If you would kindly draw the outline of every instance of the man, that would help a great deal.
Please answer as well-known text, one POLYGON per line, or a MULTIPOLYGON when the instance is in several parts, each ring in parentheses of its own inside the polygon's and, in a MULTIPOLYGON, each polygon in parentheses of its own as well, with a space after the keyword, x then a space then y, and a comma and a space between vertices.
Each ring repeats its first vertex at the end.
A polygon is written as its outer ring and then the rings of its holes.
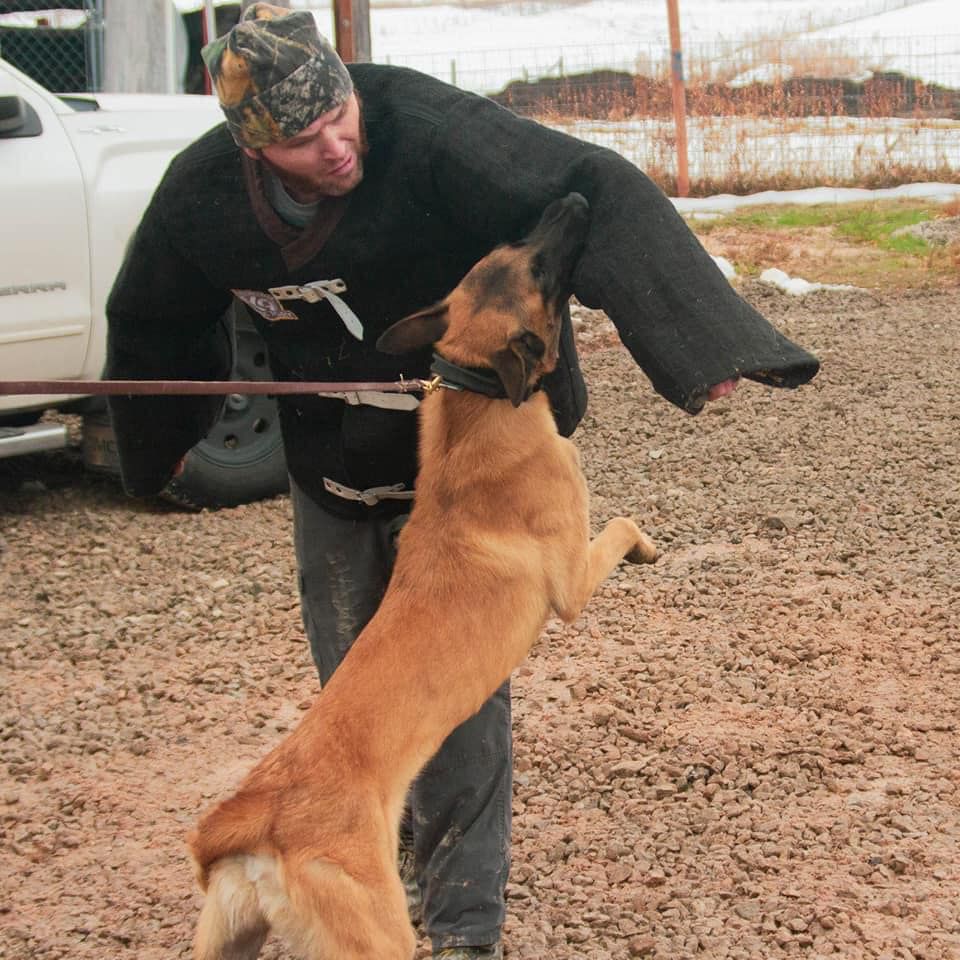
MULTIPOLYGON (((490 102, 409 70, 366 64, 346 68, 317 30, 311 15, 257 3, 228 35, 205 48, 204 57, 227 120, 175 158, 148 208, 110 299, 109 377, 218 379, 230 369, 217 335, 217 319, 236 295, 253 309, 276 377, 291 380, 387 381, 428 375, 429 354, 398 359, 377 354, 373 345, 390 323, 443 297, 493 245, 521 237, 551 200, 575 189, 589 200, 593 225, 575 277, 576 296, 586 305, 605 309, 657 390, 689 413, 729 391, 740 375, 792 387, 814 376, 818 362, 782 336, 735 294, 665 198, 638 170, 617 155, 519 118, 490 102)), ((390 571, 393 537, 409 508, 416 468, 416 422, 409 398, 384 393, 359 404, 315 396, 281 398, 279 405, 291 483, 303 616, 322 683, 328 679, 379 602, 390 571)), ((423 900, 423 922, 437 958, 499 958, 510 842, 511 758, 509 683, 477 715, 453 733, 419 778, 410 796, 410 841, 423 900)), ((133 495, 154 495, 170 480, 178 462, 216 418, 216 406, 201 398, 117 398, 111 404, 126 486, 133 495)), ((558 370, 545 383, 561 432, 570 435, 585 411, 586 395, 567 316, 558 370)))

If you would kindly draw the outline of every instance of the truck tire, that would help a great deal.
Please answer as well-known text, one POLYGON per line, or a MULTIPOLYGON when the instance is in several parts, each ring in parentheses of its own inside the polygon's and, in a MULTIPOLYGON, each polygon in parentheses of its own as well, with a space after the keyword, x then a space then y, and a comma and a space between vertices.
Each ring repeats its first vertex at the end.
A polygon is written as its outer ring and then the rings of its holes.
MULTIPOLYGON (((235 506, 287 492, 289 484, 276 401, 270 397, 233 394, 226 398, 220 418, 210 431, 187 455, 182 473, 171 481, 162 493, 163 499, 192 510, 235 506)), ((236 302, 229 312, 228 321, 232 321, 233 353, 234 358, 231 380, 265 380, 271 378, 264 345, 244 307, 236 302)))

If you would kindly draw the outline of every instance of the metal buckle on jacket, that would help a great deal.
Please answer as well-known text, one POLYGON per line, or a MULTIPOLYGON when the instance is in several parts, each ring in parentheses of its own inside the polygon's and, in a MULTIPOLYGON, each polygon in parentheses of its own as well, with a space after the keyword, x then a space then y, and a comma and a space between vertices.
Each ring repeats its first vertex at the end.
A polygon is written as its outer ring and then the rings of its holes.
POLYGON ((366 405, 382 409, 408 411, 416 409, 420 403, 420 399, 408 393, 390 393, 379 391, 357 391, 355 392, 338 392, 323 394, 327 397, 339 399, 352 406, 366 405))
POLYGON ((338 295, 347 291, 347 286, 341 278, 329 280, 320 280, 301 285, 287 285, 268 288, 268 292, 277 300, 302 300, 309 303, 314 303, 326 299, 338 315, 346 328, 355 338, 362 341, 364 333, 363 327, 358 317, 338 295))
POLYGON ((280 300, 300 299, 310 303, 314 303, 326 298, 328 293, 339 294, 347 290, 345 282, 340 278, 327 281, 317 281, 300 286, 296 285, 286 285, 268 288, 268 292, 280 300))
POLYGON ((326 491, 343 499, 363 503, 368 506, 373 506, 383 500, 412 500, 415 494, 413 490, 407 490, 403 483, 357 490, 336 482, 324 476, 323 481, 326 491))

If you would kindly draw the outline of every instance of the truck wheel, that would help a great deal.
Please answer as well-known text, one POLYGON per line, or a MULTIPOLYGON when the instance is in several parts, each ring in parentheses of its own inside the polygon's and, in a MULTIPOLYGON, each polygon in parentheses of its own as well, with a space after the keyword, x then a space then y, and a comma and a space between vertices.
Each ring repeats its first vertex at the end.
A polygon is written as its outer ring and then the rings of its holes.
MULTIPOLYGON (((186 457, 183 472, 169 483, 162 495, 164 499, 190 509, 229 507, 274 496, 288 490, 288 477, 276 401, 266 396, 248 396, 236 394, 227 397, 220 420, 213 426, 206 438, 193 447, 186 457)), ((236 303, 231 310, 233 322, 234 360, 231 378, 238 380, 270 380, 264 345, 245 309, 236 303)))

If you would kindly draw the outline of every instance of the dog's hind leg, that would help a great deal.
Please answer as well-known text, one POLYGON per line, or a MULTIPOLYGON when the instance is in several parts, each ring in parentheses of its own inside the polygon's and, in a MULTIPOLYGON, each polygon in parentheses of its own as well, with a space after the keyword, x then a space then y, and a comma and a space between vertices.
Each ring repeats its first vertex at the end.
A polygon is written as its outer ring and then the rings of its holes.
POLYGON ((609 521, 601 532, 590 543, 585 565, 579 569, 576 581, 567 584, 563 594, 553 598, 553 606, 559 616, 568 623, 576 619, 597 588, 624 558, 633 563, 652 563, 657 557, 656 547, 631 519, 623 517, 615 517, 609 521))
POLYGON ((379 870, 365 871, 362 881, 332 861, 312 860, 287 873, 286 884, 290 899, 290 913, 273 915, 276 932, 309 960, 412 960, 416 942, 410 923, 402 884, 392 866, 387 874, 379 870))
POLYGON ((213 866, 194 940, 194 960, 256 960, 269 932, 269 925, 262 912, 256 887, 249 877, 246 867, 246 857, 241 855, 224 858, 213 866))

